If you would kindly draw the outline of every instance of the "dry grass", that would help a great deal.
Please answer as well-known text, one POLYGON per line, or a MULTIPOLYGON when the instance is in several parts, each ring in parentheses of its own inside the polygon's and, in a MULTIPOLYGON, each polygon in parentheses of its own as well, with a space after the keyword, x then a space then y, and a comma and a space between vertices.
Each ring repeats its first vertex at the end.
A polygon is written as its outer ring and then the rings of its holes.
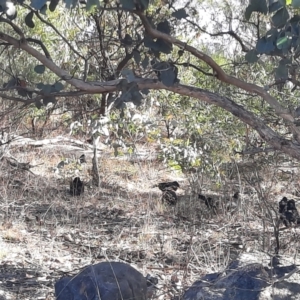
MULTIPOLYGON (((60 161, 67 158, 65 154, 49 151, 24 149, 24 151, 14 154, 18 161, 34 164, 43 163, 32 170, 34 174, 11 167, 5 159, 1 161, 0 206, 0 289, 7 299, 55 299, 53 286, 54 282, 66 272, 76 273, 82 267, 97 262, 111 260, 127 262, 138 268, 144 275, 148 273, 159 278, 159 288, 156 299, 171 299, 176 296, 180 296, 184 290, 205 273, 220 271, 242 251, 263 250, 273 254, 275 243, 271 223, 271 217, 267 215, 266 203, 275 209, 282 193, 296 191, 299 180, 295 175, 281 180, 278 174, 271 176, 274 169, 265 170, 265 179, 253 185, 255 171, 247 180, 247 173, 243 180, 227 180, 223 190, 212 190, 216 183, 208 181, 200 187, 224 200, 238 188, 242 192, 241 205, 235 213, 223 209, 216 215, 206 211, 205 207, 191 190, 197 190, 200 186, 191 188, 183 175, 172 171, 155 161, 132 163, 127 160, 114 158, 109 151, 104 153, 99 163, 102 179, 101 188, 90 187, 89 181, 90 159, 87 165, 79 166, 76 162, 77 157, 68 157, 71 162, 58 172, 53 171, 60 161), (161 180, 178 180, 181 186, 179 200, 176 207, 164 207, 160 201, 161 193, 152 186, 161 180), (86 182, 86 190, 83 196, 71 197, 68 193, 69 179, 78 173, 86 182)), ((285 239, 282 232, 282 251, 294 256, 296 247, 290 248, 291 244, 299 246, 299 229, 284 230, 285 239)))

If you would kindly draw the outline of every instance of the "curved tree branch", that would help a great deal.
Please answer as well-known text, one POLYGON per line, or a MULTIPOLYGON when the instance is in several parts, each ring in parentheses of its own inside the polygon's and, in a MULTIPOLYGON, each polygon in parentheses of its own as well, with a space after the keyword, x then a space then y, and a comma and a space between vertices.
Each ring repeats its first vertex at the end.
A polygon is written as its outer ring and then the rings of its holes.
POLYGON ((0 16, 0 22, 3 22, 9 24, 20 37, 23 40, 25 40, 25 38, 24 34, 21 29, 22 28, 20 28, 15 24, 13 22, 6 18, 4 18, 0 16))
POLYGON ((224 70, 209 56, 193 47, 171 36, 157 30, 153 28, 145 15, 141 12, 135 10, 135 14, 139 16, 144 26, 146 31, 151 37, 163 39, 163 40, 175 45, 189 52, 195 56, 209 65, 213 70, 216 74, 216 77, 221 81, 237 87, 252 93, 255 93, 260 96, 274 109, 277 114, 287 121, 292 122, 294 121, 294 117, 290 113, 290 111, 281 106, 281 104, 265 90, 261 87, 255 84, 245 82, 235 77, 226 74, 224 70))
POLYGON ((45 45, 40 40, 32 38, 27 38, 26 40, 29 42, 35 43, 39 45, 42 49, 45 55, 48 59, 51 59, 51 56, 45 45))
POLYGON ((186 19, 187 22, 191 24, 195 27, 199 29, 202 32, 207 34, 211 36, 216 36, 229 35, 235 39, 240 45, 243 52, 248 52, 249 50, 249 49, 243 42, 239 35, 231 29, 227 31, 223 32, 211 33, 206 30, 205 30, 200 26, 194 22, 188 19, 186 19))
MULTIPOLYGON (((258 117, 251 112, 247 111, 243 106, 237 104, 229 98, 198 88, 181 84, 167 87, 155 79, 151 79, 135 78, 133 81, 137 83, 139 89, 150 89, 159 90, 164 89, 178 94, 196 98, 207 103, 216 105, 231 113, 243 122, 249 125, 258 132, 261 137, 269 144, 276 149, 284 152, 295 158, 300 159, 300 145, 290 140, 283 138, 269 127, 258 117)), ((79 90, 80 93, 84 92, 87 94, 91 94, 113 92, 117 92, 120 80, 116 80, 104 82, 86 82, 71 77, 70 74, 63 70, 47 57, 29 45, 25 43, 20 44, 18 40, 0 31, 0 39, 12 44, 14 47, 22 49, 37 59, 59 77, 66 81, 79 90)), ((251 91, 250 87, 253 87, 254 91, 260 91, 261 88, 255 85, 246 83, 233 77, 227 75, 210 57, 190 46, 184 46, 187 50, 197 54, 197 56, 209 64, 218 73, 220 77, 237 86, 244 86, 251 91)), ((154 30, 154 35, 165 38, 176 44, 184 45, 184 43, 154 30)), ((268 95, 269 98, 273 101, 277 102, 274 98, 268 95)), ((264 98, 268 94, 264 91, 264 98)))
POLYGON ((41 13, 35 12, 35 14, 39 19, 40 21, 48 26, 63 40, 76 55, 82 59, 85 60, 85 57, 74 48, 71 44, 57 29, 53 24, 45 20, 40 14, 41 13))

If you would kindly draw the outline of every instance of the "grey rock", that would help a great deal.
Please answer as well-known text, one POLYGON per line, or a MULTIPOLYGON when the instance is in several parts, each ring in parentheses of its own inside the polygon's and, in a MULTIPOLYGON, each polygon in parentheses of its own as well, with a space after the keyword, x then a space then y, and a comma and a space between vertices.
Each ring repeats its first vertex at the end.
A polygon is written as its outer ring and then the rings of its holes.
MULTIPOLYGON (((233 261, 223 272, 219 273, 207 274, 193 284, 184 294, 183 300, 241 300, 268 300, 299 299, 300 291, 299 276, 297 273, 298 269, 295 264, 289 265, 275 265, 269 268, 260 258, 255 262, 249 258, 249 254, 239 257, 240 260, 233 261)), ((269 262, 273 259, 270 257, 269 262)), ((254 255, 253 258, 258 257, 254 255)))
POLYGON ((145 277, 138 271, 129 265, 124 263, 116 262, 103 262, 86 268, 80 273, 72 277, 65 277, 58 280, 55 285, 55 290, 56 300, 134 300, 147 300, 147 282, 145 277))

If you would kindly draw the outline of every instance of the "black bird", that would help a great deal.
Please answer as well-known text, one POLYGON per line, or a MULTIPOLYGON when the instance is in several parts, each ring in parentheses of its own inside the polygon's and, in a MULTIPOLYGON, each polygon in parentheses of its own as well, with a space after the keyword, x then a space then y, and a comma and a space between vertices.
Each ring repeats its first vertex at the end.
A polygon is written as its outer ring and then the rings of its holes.
POLYGON ((198 197, 200 200, 204 201, 204 202, 207 207, 207 208, 212 209, 214 207, 216 207, 216 203, 215 202, 211 197, 207 197, 203 195, 199 194, 198 197))
POLYGON ((285 213, 287 209, 287 205, 288 199, 285 197, 283 197, 281 201, 279 203, 279 214, 281 214, 285 213))
POLYGON ((214 211, 214 213, 217 213, 217 209, 218 203, 217 201, 210 197, 207 197, 201 194, 199 194, 198 197, 200 200, 204 201, 205 204, 208 209, 214 211))
POLYGON ((240 194, 239 191, 237 192, 235 192, 232 198, 235 200, 239 200, 240 195, 238 194, 240 194))
POLYGON ((174 190, 170 189, 165 189, 163 192, 162 198, 162 202, 167 204, 171 206, 174 205, 176 205, 177 201, 177 196, 174 190))
MULTIPOLYGON (((220 205, 220 200, 217 200, 210 197, 207 197, 199 193, 198 198, 203 201, 208 209, 214 211, 212 212, 217 213, 217 210, 220 205)), ((238 204, 239 196, 239 192, 235 192, 231 199, 227 199, 228 202, 224 204, 226 204, 226 209, 229 210, 236 207, 238 204)))
POLYGON ((285 197, 283 197, 281 201, 279 203, 279 207, 280 221, 281 219, 286 227, 287 227, 291 226, 291 222, 292 223, 300 224, 300 220, 298 211, 296 207, 295 200, 291 199, 289 200, 285 197))
POLYGON ((179 183, 176 181, 172 181, 174 182, 163 182, 156 185, 153 187, 157 187, 163 192, 162 195, 162 202, 167 204, 170 205, 176 205, 177 201, 177 196, 175 192, 179 187, 179 183))
POLYGON ((81 164, 86 163, 86 158, 85 154, 82 154, 79 158, 79 163, 81 164))
POLYGON ((77 178, 74 178, 74 180, 70 182, 70 194, 73 196, 78 196, 84 192, 84 186, 83 181, 81 181, 79 177, 75 177, 77 178))
POLYGON ((180 187, 178 182, 176 181, 172 181, 174 182, 166 182, 160 183, 157 185, 160 190, 163 191, 167 190, 171 190, 175 191, 180 187))
POLYGON ((287 211, 292 210, 293 210, 297 211, 296 204, 295 205, 295 200, 291 199, 292 200, 288 200, 287 205, 287 211))
POLYGON ((240 198, 240 194, 239 191, 237 192, 235 192, 233 196, 229 199, 227 199, 226 207, 227 211, 232 211, 238 208, 240 198))

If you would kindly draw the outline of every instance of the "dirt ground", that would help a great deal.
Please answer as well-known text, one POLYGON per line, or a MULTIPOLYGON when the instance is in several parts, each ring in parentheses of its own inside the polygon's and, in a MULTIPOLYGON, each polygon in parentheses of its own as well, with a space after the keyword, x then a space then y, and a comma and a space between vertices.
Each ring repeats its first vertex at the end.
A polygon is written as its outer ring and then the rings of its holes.
MULTIPOLYGON (((214 190, 214 182, 201 182, 179 172, 172 171, 157 160, 148 160, 135 162, 122 158, 115 158, 109 150, 100 158, 101 184, 100 188, 90 185, 91 160, 88 156, 86 164, 78 164, 76 155, 71 155, 62 168, 56 168, 59 162, 66 159, 66 155, 58 152, 28 149, 13 156, 20 162, 29 162, 36 166, 27 171, 18 166, 13 166, 10 159, 3 157, 0 163, 0 296, 0 300, 17 299, 54 299, 54 282, 62 276, 76 274, 84 267, 94 263, 105 261, 119 261, 129 263, 145 275, 150 274, 158 279, 157 291, 153 299, 179 299, 186 288, 206 273, 222 271, 228 263, 242 251, 264 250, 271 253, 276 246, 272 222, 277 218, 276 211, 278 203, 282 194, 297 190, 297 178, 272 181, 272 185, 268 186, 267 181, 263 179, 257 186, 261 188, 261 195, 250 179, 247 183, 239 178, 230 179, 221 189, 214 190), (217 214, 211 213, 197 197, 201 185, 201 192, 210 192, 222 202, 236 191, 240 191, 239 205, 231 210, 221 205, 217 214), (180 184, 178 204, 174 207, 164 206, 161 202, 161 191, 153 186, 159 182, 176 179, 180 184), (85 181, 85 194, 73 198, 68 191, 70 179, 79 176, 85 181)), ((294 255, 297 248, 289 246, 299 244, 299 228, 280 231, 282 251, 294 255)))

